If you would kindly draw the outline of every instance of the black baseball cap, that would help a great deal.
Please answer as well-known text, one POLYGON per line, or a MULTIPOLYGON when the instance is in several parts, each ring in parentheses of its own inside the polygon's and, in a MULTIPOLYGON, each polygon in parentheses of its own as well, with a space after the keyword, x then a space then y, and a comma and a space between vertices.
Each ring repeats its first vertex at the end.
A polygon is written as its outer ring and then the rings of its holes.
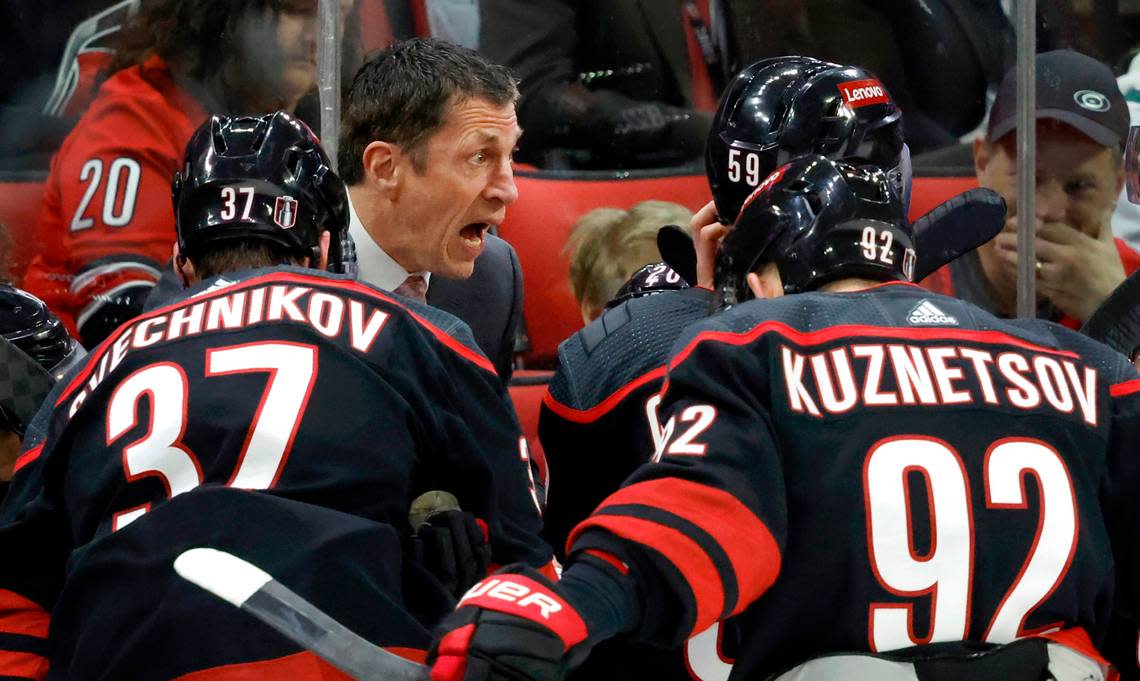
MULTIPOLYGON (((1036 119, 1054 119, 1069 125, 1106 147, 1123 147, 1130 125, 1129 109, 1111 70, 1098 60, 1075 51, 1066 49, 1040 53, 1036 59, 1036 119)), ((986 139, 992 143, 1016 128, 1016 66, 1008 71, 997 93, 988 121, 986 139)))

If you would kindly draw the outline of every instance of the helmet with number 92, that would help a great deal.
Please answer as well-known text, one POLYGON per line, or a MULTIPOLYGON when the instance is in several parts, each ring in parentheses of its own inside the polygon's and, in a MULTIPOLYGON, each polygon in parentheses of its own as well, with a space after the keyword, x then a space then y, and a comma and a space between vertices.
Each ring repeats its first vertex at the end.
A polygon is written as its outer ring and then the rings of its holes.
POLYGON ((787 295, 811 290, 838 279, 855 277, 881 281, 913 281, 915 258, 912 230, 906 219, 900 198, 892 190, 884 172, 875 166, 856 166, 810 154, 775 170, 744 203, 737 220, 720 244, 716 260, 715 280, 719 305, 725 309, 752 297, 746 277, 764 263, 775 262, 787 295))

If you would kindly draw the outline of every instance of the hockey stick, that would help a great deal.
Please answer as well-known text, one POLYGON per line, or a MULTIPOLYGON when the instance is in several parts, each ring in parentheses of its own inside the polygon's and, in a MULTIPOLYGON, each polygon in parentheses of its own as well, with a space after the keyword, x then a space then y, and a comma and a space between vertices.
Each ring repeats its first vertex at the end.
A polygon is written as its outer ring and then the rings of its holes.
POLYGON ((254 565, 232 554, 212 548, 196 548, 182 552, 174 562, 174 569, 183 578, 261 620, 280 633, 359 681, 427 681, 430 675, 427 667, 401 658, 362 638, 254 565))
POLYGON ((938 269, 993 239, 1004 227, 1006 207, 1002 198, 992 190, 985 188, 975 188, 951 198, 916 220, 912 224, 917 254, 914 277, 915 282, 925 278, 938 269))

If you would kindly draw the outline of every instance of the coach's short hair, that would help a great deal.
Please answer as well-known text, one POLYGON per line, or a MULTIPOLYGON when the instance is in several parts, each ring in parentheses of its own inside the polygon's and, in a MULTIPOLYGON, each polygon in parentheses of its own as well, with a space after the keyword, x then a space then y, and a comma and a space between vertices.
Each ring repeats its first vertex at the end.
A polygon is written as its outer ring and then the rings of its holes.
POLYGON ((443 125, 451 102, 472 98, 482 98, 502 107, 518 100, 517 83, 505 67, 492 64, 474 51, 443 40, 416 38, 396 43, 365 62, 357 72, 345 98, 338 149, 339 174, 348 185, 358 184, 363 178, 362 158, 365 147, 374 140, 395 143, 411 156, 417 171, 423 171, 423 143, 443 125))

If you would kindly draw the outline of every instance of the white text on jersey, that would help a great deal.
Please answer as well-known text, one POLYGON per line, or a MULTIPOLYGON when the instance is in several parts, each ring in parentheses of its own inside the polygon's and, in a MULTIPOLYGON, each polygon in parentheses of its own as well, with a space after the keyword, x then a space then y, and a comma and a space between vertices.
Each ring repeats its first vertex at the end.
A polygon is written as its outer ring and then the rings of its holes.
POLYGON ((70 403, 69 414, 73 415, 88 394, 98 386, 108 374, 114 371, 130 351, 214 331, 238 329, 268 322, 289 321, 305 323, 326 337, 333 338, 346 333, 350 347, 362 353, 368 352, 388 318, 388 314, 360 301, 323 291, 314 292, 311 287, 287 285, 267 285, 243 290, 178 307, 166 313, 139 320, 120 329, 111 345, 106 348, 83 388, 70 403))
POLYGON ((1050 408, 1065 414, 1073 414, 1076 409, 1084 421, 1093 427, 1097 426, 1096 371, 1089 367, 1079 367, 1074 361, 1051 355, 1012 351, 996 352, 961 346, 917 346, 901 344, 858 344, 805 355, 786 346, 781 347, 782 366, 791 411, 816 416, 844 413, 856 407, 879 407, 921 405, 947 405, 981 403, 1010 406, 1029 411, 1050 408))

